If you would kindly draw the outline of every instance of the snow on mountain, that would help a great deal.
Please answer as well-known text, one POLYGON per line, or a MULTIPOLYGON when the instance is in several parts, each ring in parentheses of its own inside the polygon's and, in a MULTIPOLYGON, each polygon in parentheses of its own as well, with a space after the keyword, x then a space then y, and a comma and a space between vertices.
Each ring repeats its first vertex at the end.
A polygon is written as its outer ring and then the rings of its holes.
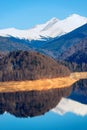
POLYGON ((87 105, 80 103, 70 99, 64 98, 62 98, 62 99, 58 105, 57 104, 56 108, 52 109, 52 111, 61 115, 63 115, 68 112, 71 112, 77 115, 83 116, 87 115, 87 105))
POLYGON ((70 32, 75 29, 87 23, 87 18, 76 14, 74 14, 70 16, 63 20, 60 20, 56 18, 52 18, 52 19, 43 24, 38 25, 31 29, 25 30, 19 30, 15 28, 11 28, 5 29, 0 30, 0 36, 10 36, 17 37, 21 39, 37 40, 41 40, 42 37, 50 38, 49 37, 53 38, 57 36, 60 36, 69 32, 70 32))

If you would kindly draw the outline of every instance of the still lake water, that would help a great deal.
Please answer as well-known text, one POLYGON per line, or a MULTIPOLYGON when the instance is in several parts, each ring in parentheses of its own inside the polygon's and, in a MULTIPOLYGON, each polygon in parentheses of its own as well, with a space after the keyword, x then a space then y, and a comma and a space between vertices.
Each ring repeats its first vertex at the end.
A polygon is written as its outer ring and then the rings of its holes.
POLYGON ((78 115, 78 111, 80 108, 77 107, 81 107, 83 108, 84 105, 84 111, 87 106, 87 80, 81 80, 69 88, 62 89, 58 89, 41 92, 34 92, 36 91, 29 92, 11 93, 6 93, 8 94, 2 93, 0 95, 0 130, 11 130, 9 129, 18 130, 61 130, 67 130, 65 129, 72 130, 87 130, 87 113, 85 113, 83 117, 82 113, 83 114, 81 111, 83 111, 81 108, 78 115), (74 105, 68 103, 65 104, 66 106, 62 108, 63 107, 59 107, 56 112, 52 111, 53 108, 56 109, 55 107, 61 104, 62 97, 63 97, 68 100, 73 101, 74 105), (72 107, 72 111, 71 111, 66 112, 65 108, 66 108, 70 108, 69 111, 72 107), (71 106, 71 107, 67 105, 72 105, 71 106), (77 102, 77 106, 76 104, 77 102), (79 106, 78 104, 79 102, 79 106))

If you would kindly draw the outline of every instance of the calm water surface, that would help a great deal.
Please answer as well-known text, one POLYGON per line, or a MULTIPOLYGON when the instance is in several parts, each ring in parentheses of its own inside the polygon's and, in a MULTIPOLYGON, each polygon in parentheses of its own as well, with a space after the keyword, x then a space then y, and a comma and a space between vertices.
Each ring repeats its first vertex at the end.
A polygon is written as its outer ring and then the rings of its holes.
POLYGON ((83 117, 80 113, 79 115, 74 112, 68 112, 64 114, 62 114, 62 110, 60 110, 61 112, 61 114, 50 111, 54 108, 61 102, 62 98, 63 97, 77 102, 87 106, 87 80, 81 80, 69 88, 62 89, 58 89, 41 92, 34 92, 36 91, 29 92, 11 93, 6 93, 8 94, 2 93, 0 95, 0 130, 8 130, 12 129, 15 130, 67 130, 65 129, 72 130, 87 130, 87 115, 86 113, 83 117))
POLYGON ((52 112, 50 112, 46 113, 44 116, 40 116, 31 118, 27 118, 23 119, 17 118, 9 114, 5 114, 0 116, 0 130, 7 130, 11 129, 15 130, 19 130, 19 129, 23 130, 27 129, 25 130, 67 130, 65 129, 72 130, 87 130, 87 116, 83 117, 75 115, 71 113, 68 113, 62 116, 59 115, 52 112))

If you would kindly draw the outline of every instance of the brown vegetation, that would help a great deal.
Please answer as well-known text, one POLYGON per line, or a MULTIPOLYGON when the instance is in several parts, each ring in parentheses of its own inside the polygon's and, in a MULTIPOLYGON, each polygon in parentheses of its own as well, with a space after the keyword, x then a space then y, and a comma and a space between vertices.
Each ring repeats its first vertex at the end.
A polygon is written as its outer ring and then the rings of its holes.
POLYGON ((63 65, 59 64, 54 60, 53 59, 43 55, 36 52, 20 51, 15 51, 10 53, 6 56, 5 56, 1 59, 0 60, 0 81, 14 81, 27 80, 31 80, 40 79, 59 77, 67 76, 71 73, 70 72, 67 67, 66 67, 63 65))
POLYGON ((15 115, 17 117, 26 117, 30 116, 31 117, 44 114, 45 113, 49 111, 49 110, 53 108, 58 104, 62 97, 67 97, 69 94, 70 96, 71 88, 62 88, 60 89, 52 89, 44 91, 30 91, 16 92, 0 93, 0 114, 3 114, 5 112, 9 112, 11 114, 15 115))

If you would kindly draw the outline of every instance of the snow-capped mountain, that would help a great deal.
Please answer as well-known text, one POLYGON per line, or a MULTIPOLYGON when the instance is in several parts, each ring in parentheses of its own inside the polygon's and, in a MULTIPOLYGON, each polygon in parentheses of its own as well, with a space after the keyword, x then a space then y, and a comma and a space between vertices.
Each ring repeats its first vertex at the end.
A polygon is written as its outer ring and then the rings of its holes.
POLYGON ((60 20, 56 18, 52 18, 52 19, 43 24, 38 25, 33 28, 26 30, 19 30, 15 28, 11 28, 5 29, 0 30, 0 36, 11 36, 16 37, 21 39, 36 40, 40 40, 45 37, 45 38, 49 38, 49 37, 53 38, 57 36, 60 36, 69 32, 70 32, 75 29, 87 23, 87 18, 76 14, 74 14, 70 16, 63 20, 60 20))
POLYGON ((52 111, 61 115, 62 115, 68 112, 71 112, 77 115, 83 116, 87 115, 87 105, 83 104, 73 100, 65 98, 62 98, 62 99, 58 105, 57 104, 56 108, 52 109, 52 111))

